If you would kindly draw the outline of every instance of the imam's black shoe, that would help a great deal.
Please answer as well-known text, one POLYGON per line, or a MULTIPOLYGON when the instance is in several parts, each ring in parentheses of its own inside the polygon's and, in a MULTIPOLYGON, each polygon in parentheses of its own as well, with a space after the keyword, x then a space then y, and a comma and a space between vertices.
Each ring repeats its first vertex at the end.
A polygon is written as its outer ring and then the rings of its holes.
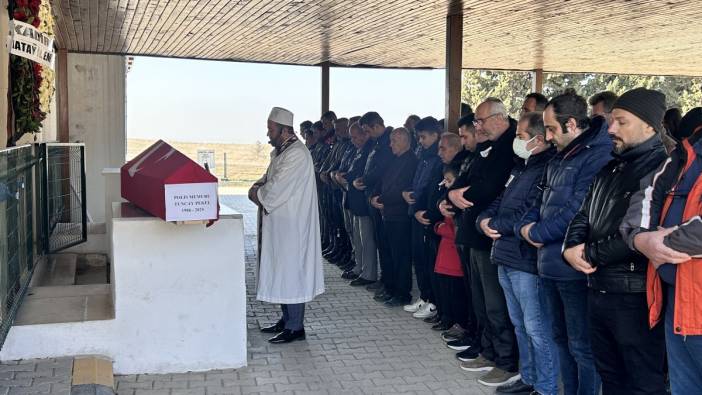
POLYGON ((270 343, 277 344, 288 343, 299 340, 305 340, 305 333, 304 329, 298 331, 294 331, 286 329, 280 333, 273 337, 268 340, 270 343))

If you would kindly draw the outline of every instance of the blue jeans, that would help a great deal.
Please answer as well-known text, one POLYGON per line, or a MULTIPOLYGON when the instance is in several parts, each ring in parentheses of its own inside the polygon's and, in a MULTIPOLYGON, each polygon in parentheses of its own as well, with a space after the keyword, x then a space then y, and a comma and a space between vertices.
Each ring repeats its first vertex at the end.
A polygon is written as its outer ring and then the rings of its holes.
POLYGON ((513 269, 499 264, 498 269, 499 282, 504 291, 510 318, 514 326, 519 351, 520 373, 524 382, 533 386, 541 395, 558 395, 558 354, 556 345, 553 339, 550 316, 545 310, 542 281, 537 275, 513 269))
POLYGON ((672 395, 683 395, 702 394, 702 336, 698 335, 694 336, 683 336, 674 334, 673 329, 674 303, 675 287, 668 287, 665 321, 665 334, 671 391, 672 395))
POLYGON ((599 395, 601 382, 596 370, 590 343, 587 315, 588 288, 585 280, 567 281, 559 281, 542 278, 546 310, 552 319, 553 338, 557 346, 564 390, 564 395, 599 395))

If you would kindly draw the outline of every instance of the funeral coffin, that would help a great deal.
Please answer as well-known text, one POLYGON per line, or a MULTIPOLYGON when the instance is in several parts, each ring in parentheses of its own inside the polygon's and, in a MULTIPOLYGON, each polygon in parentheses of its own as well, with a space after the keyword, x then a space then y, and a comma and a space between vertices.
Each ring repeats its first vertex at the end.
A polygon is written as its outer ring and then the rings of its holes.
POLYGON ((159 140, 139 155, 121 167, 121 196, 151 214, 167 221, 183 221, 216 220, 218 216, 217 185, 218 179, 195 162, 162 140, 159 140))

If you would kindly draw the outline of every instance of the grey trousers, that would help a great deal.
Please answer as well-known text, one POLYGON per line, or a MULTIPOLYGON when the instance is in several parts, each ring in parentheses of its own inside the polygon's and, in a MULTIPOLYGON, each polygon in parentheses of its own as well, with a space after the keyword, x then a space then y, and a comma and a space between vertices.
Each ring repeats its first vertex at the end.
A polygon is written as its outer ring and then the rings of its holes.
POLYGON ((296 331, 304 329, 304 317, 305 303, 300 303, 298 304, 281 304, 281 307, 283 315, 282 319, 285 325, 285 329, 296 331))
POLYGON ((355 254, 356 265, 353 270, 357 274, 362 278, 371 281, 377 281, 378 269, 377 253, 374 235, 373 224, 370 216, 353 216, 353 237, 352 242, 355 254))

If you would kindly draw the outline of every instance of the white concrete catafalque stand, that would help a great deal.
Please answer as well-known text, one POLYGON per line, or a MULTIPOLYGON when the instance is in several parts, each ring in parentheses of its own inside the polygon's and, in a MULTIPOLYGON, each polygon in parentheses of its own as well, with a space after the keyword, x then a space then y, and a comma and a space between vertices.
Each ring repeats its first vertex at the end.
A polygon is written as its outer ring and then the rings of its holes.
POLYGON ((220 220, 207 229, 204 225, 176 225, 151 216, 127 203, 114 203, 111 224, 112 289, 115 317, 111 320, 35 325, 13 326, 0 355, 1 360, 54 357, 87 354, 100 354, 113 358, 115 374, 150 373, 169 373, 241 367, 246 365, 246 307, 243 217, 222 205, 220 220))

